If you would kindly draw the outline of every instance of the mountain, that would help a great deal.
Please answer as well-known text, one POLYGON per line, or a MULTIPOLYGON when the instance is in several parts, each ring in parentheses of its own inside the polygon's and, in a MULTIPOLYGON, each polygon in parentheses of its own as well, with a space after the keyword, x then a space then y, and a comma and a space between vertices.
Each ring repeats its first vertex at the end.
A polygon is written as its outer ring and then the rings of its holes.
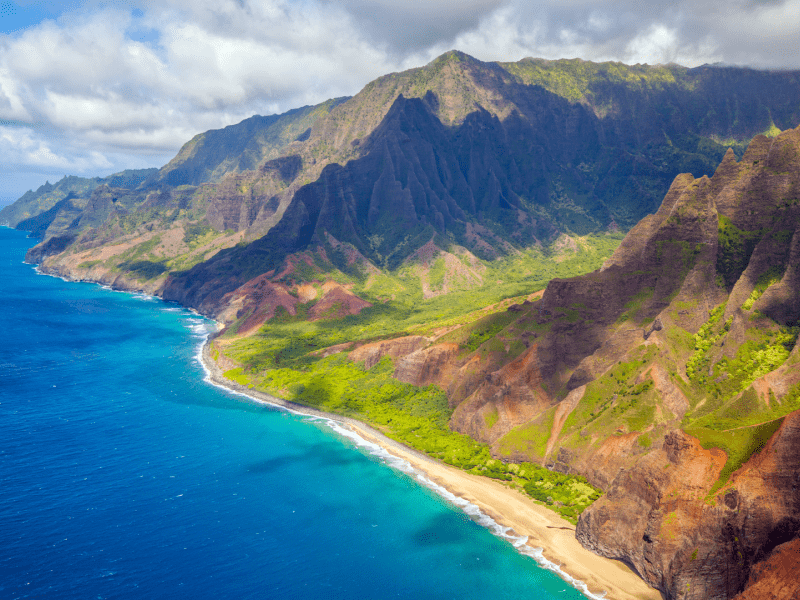
POLYGON ((42 213, 52 210, 55 205, 66 199, 78 199, 73 208, 78 206, 81 211, 85 204, 82 200, 96 188, 101 185, 112 185, 119 188, 134 188, 156 173, 158 169, 141 169, 139 170, 128 170, 103 178, 84 178, 73 176, 66 176, 55 184, 47 182, 35 191, 31 190, 27 192, 13 203, 0 210, 0 223, 6 224, 28 231, 36 230, 36 237, 44 237, 44 230, 40 230, 42 225, 48 217, 41 217, 42 213), (32 224, 25 221, 39 217, 38 221, 32 224))
MULTIPOLYGON (((800 127, 773 138, 756 136, 740 160, 729 150, 712 177, 677 176, 658 211, 635 226, 600 270, 576 278, 551 280, 542 296, 461 327, 412 339, 405 337, 354 347, 349 359, 376 365, 384 355, 393 357, 396 379, 422 386, 435 383, 445 389, 453 412, 450 427, 490 444, 493 456, 504 461, 541 463, 557 471, 580 474, 606 493, 579 517, 577 539, 598 553, 625 561, 668 598, 730 598, 740 591, 766 556, 796 556, 795 538, 800 531, 800 374, 797 341, 800 322, 800 127)), ((230 355, 250 366, 254 343, 247 338, 229 343, 230 355)))
POLYGON ((280 156, 282 148, 295 142, 302 142, 309 134, 309 130, 315 121, 348 98, 331 99, 319 105, 295 109, 279 115, 253 116, 235 125, 199 134, 181 148, 177 156, 159 171, 155 181, 173 186, 194 185, 219 180, 224 174, 253 170, 266 161, 280 156))
MULTIPOLYGON (((65 248, 59 268, 78 276, 142 287, 197 306, 210 314, 224 310, 219 299, 259 274, 278 268, 291 253, 324 247, 329 236, 354 248, 377 268, 393 270, 437 236, 439 248, 456 243, 486 262, 526 248, 549 245, 563 233, 580 236, 628 228, 655 210, 676 174, 711 175, 729 146, 739 155, 755 133, 773 134, 800 124, 797 102, 800 83, 796 72, 764 72, 741 68, 656 66, 525 59, 516 63, 485 63, 458 52, 448 52, 422 68, 387 75, 370 83, 357 95, 271 117, 253 117, 237 125, 195 136, 168 165, 139 185, 124 205, 83 220, 63 219, 52 229, 37 225, 46 240, 30 256, 42 258, 65 248), (140 248, 150 266, 143 270, 120 253, 103 258, 102 267, 85 252, 122 239, 140 248), (182 238, 187 228, 206 231, 211 245, 201 256, 184 245, 147 247, 156 236, 182 238), (78 265, 89 263, 93 269, 78 274, 78 265), (403 211, 389 215, 399 201, 403 211)), ((94 210, 89 189, 68 209, 94 210)))
MULTIPOLYGON (((363 365, 364 377, 391 377, 421 390, 433 384, 445 392, 450 428, 488 444, 493 459, 453 459, 454 463, 531 486, 517 474, 532 463, 581 477, 605 493, 580 514, 576 536, 588 549, 624 561, 667 597, 730 599, 748 585, 755 590, 787 585, 768 575, 787 561, 798 560, 796 540, 800 531, 800 367, 800 131, 799 127, 772 138, 756 136, 740 159, 729 149, 712 177, 676 176, 658 211, 639 222, 598 270, 578 277, 551 280, 544 291, 494 306, 480 298, 484 311, 445 314, 435 298, 405 314, 369 290, 371 285, 387 285, 378 272, 331 295, 330 272, 309 276, 320 260, 305 252, 280 273, 266 274, 222 299, 235 309, 221 316, 232 324, 215 343, 215 351, 233 379, 300 401, 339 410, 326 389, 343 385, 345 364, 363 365), (354 305, 353 293, 374 303, 354 305), (347 311, 324 314, 337 303, 347 311)), ((407 273, 420 264, 464 265, 474 259, 463 249, 449 254, 430 244, 428 254, 404 265, 407 273)), ((368 401, 347 400, 349 392, 337 387, 350 413, 383 424, 368 401)), ((549 260, 563 262, 587 241, 563 237, 560 249, 549 260)), ((539 498, 570 515, 569 501, 549 492, 539 498)), ((384 427, 403 436, 391 423, 408 417, 393 416, 384 427)), ((350 245, 353 264, 366 260, 350 245)), ((493 280, 472 261, 475 276, 493 280)))

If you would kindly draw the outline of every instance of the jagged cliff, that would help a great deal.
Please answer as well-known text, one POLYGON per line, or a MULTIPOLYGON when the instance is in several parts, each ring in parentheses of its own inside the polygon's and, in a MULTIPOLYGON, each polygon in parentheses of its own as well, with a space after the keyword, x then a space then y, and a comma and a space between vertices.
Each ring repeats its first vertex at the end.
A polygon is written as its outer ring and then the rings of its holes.
MULTIPOLYGON (((800 314, 800 132, 799 128, 772 139, 757 136, 739 162, 730 151, 711 178, 677 177, 658 212, 636 225, 601 270, 573 279, 551 281, 540 300, 512 307, 510 321, 494 338, 524 340, 526 348, 507 362, 477 351, 466 355, 436 342, 397 353, 397 377, 422 385, 434 380, 447 388, 455 410, 450 425, 491 444, 495 456, 507 460, 538 460, 556 469, 582 474, 607 493, 580 516, 576 535, 584 545, 601 554, 626 561, 668 598, 731 598, 769 567, 752 568, 800 532, 800 353, 796 344, 800 314)), ((796 551, 789 545, 779 553, 783 562, 796 551)))
MULTIPOLYGON (((625 561, 668 598, 731 598, 771 569, 765 559, 788 561, 795 546, 785 546, 800 532, 800 370, 797 343, 800 302, 800 128, 774 138, 756 137, 740 160, 728 152, 712 177, 677 176, 658 211, 635 226, 600 270, 576 278, 551 280, 544 293, 464 325, 365 343, 357 339, 315 353, 348 352, 350 360, 372 369, 385 356, 393 358, 395 379, 419 386, 434 384, 446 390, 453 411, 450 427, 489 443, 496 459, 544 463, 556 470, 580 474, 607 493, 580 515, 577 538, 595 552, 625 561)), ((354 249, 353 260, 365 260, 354 249)))
MULTIPOLYGON (((418 386, 435 385, 446 391, 452 411, 450 427, 490 444, 494 458, 515 462, 538 462, 558 471, 582 475, 607 493, 582 513, 577 526, 578 540, 597 553, 627 562, 668 598, 727 598, 768 588, 790 594, 775 573, 797 553, 792 541, 800 531, 800 354, 796 344, 800 322, 800 128, 772 138, 757 135, 739 161, 730 150, 711 177, 677 176, 657 212, 636 225, 600 269, 580 277, 551 280, 544 291, 458 323, 418 329, 415 335, 339 338, 328 344, 309 338, 314 357, 343 353, 369 371, 390 356, 395 379, 418 386)), ((282 273, 268 273, 269 286, 282 287, 287 309, 297 323, 308 297, 300 294, 296 273, 300 267, 315 270, 314 255, 300 253, 282 273)), ((242 308, 226 316, 239 329, 239 360, 253 347, 246 333, 263 321, 257 309, 242 308)), ((351 243, 351 264, 372 265, 351 243)), ((260 359, 240 364, 260 375, 265 364, 260 359)), ((429 262, 442 251, 431 246, 417 258, 429 262)), ((570 253, 577 242, 563 238, 561 251, 570 253)), ((362 309, 377 320, 379 305, 362 309)), ((232 295, 247 298, 246 286, 232 295)))
POLYGON ((90 201, 98 182, 73 190, 69 205, 53 206, 68 194, 33 193, 27 204, 49 214, 6 209, 0 217, 14 225, 22 214, 39 220, 26 224, 45 240, 30 258, 47 261, 46 268, 107 282, 122 278, 214 314, 225 309, 218 301, 246 281, 281 266, 287 255, 324 246, 328 235, 352 246, 377 267, 392 270, 436 236, 441 250, 455 243, 486 261, 512 254, 517 250, 551 243, 562 233, 581 235, 629 227, 656 208, 677 173, 711 174, 729 145, 739 154, 757 132, 775 132, 800 124, 796 103, 800 82, 797 74, 717 67, 688 68, 526 59, 516 63, 485 63, 458 52, 448 52, 422 68, 387 75, 369 83, 358 95, 268 117, 253 117, 231 127, 195 136, 168 165, 142 179, 116 177, 106 181, 115 210, 90 201), (173 238, 204 228, 210 248, 200 256, 184 244, 151 246, 156 236, 173 238), (110 248, 118 244, 138 246, 139 260, 131 260, 110 248), (107 249, 99 267, 99 247, 107 249))

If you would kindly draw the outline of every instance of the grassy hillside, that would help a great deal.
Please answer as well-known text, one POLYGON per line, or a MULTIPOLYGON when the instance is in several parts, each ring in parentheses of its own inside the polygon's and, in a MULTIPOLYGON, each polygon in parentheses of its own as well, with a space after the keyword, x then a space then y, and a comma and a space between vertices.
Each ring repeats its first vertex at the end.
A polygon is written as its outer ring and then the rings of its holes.
MULTIPOLYGON (((492 458, 488 445, 453 431, 447 426, 453 410, 444 391, 438 385, 416 386, 394 379, 395 365, 388 355, 369 368, 348 358, 347 349, 404 336, 424 336, 457 343, 466 356, 498 351, 491 346, 515 314, 507 309, 524 302, 530 294, 542 289, 551 277, 568 276, 598 267, 612 254, 622 236, 589 236, 547 251, 535 250, 501 260, 479 265, 484 284, 425 299, 422 291, 426 280, 436 276, 436 263, 452 253, 435 253, 427 265, 410 262, 393 272, 343 272, 333 269, 320 269, 320 262, 305 263, 305 272, 292 271, 281 279, 300 294, 312 286, 319 289, 325 281, 336 280, 358 295, 374 304, 355 315, 308 320, 315 303, 325 300, 321 295, 298 306, 294 315, 280 309, 261 327, 242 336, 241 327, 252 315, 246 311, 214 341, 212 353, 238 365, 226 371, 226 376, 242 384, 288 399, 338 414, 356 417, 378 427, 386 434, 432 456, 475 473, 509 481, 572 520, 599 495, 584 479, 557 475, 533 464, 509 465, 492 458)), ((519 344, 499 351, 507 358, 519 353, 525 346, 519 344)))

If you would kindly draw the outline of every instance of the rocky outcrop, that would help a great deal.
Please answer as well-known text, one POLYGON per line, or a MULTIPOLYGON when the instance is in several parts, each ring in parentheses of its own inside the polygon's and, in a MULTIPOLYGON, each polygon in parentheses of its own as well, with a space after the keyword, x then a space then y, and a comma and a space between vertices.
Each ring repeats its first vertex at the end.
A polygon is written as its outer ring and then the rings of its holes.
MULTIPOLYGON (((211 225, 219 231, 231 229, 239 231, 251 228, 257 221, 266 222, 275 214, 281 206, 282 193, 287 190, 302 168, 302 161, 299 156, 288 156, 269 161, 255 170, 227 175, 214 186, 209 188, 209 199, 206 217, 211 225)), ((284 197, 284 206, 287 201, 284 197)))
POLYGON ((379 362, 384 356, 388 356, 396 360, 413 353, 426 347, 430 343, 428 339, 422 336, 408 336, 389 340, 369 343, 365 344, 354 350, 349 354, 349 358, 355 362, 359 362, 363 361, 366 369, 371 368, 379 362))
POLYGON ((744 591, 735 597, 734 600, 797 600, 800 596, 800 537, 789 542, 777 546, 764 561, 755 565, 752 570, 744 591))
POLYGON ((224 323, 229 324, 239 321, 236 333, 243 335, 252 332, 273 316, 280 307, 290 315, 296 315, 299 299, 292 295, 284 284, 273 283, 267 275, 263 275, 250 281, 227 296, 225 300, 226 310, 217 317, 224 323))
MULTIPOLYGON (((665 436, 663 447, 640 459, 631 469, 621 471, 612 482, 605 495, 581 515, 575 534, 583 545, 602 555, 626 561, 669 599, 731 598, 743 589, 753 566, 764 560, 778 546, 792 539, 800 530, 800 411, 789 415, 764 448, 736 473, 722 491, 709 502, 707 496, 727 458, 720 449, 704 450, 697 440, 677 430, 665 436)), ((754 581, 770 567, 764 566, 753 572, 754 581)))
POLYGON ((400 381, 423 387, 429 385, 434 384, 444 387, 452 379, 454 372, 459 366, 456 358, 459 352, 458 344, 448 343, 450 344, 438 344, 412 352, 400 358, 395 362, 396 367, 394 376, 400 381))
MULTIPOLYGON (((800 357, 796 342, 800 277, 800 133, 798 128, 773 139, 758 136, 739 162, 729 151, 713 178, 677 177, 658 212, 639 222, 600 271, 572 279, 551 281, 539 303, 516 308, 518 319, 503 332, 506 340, 512 330, 529 345, 521 355, 491 372, 456 406, 451 426, 492 444, 493 455, 503 459, 540 461, 552 468, 583 475, 607 493, 583 514, 577 529, 581 543, 602 555, 626 561, 668 598, 728 599, 742 591, 751 572, 778 545, 791 540, 800 529, 800 414, 796 402, 800 357), (763 449, 762 431, 773 431, 780 426, 763 449), (703 444, 680 428, 705 436, 703 444)), ((447 390, 459 389, 461 370, 447 390)))
POLYGON ((335 319, 342 318, 349 315, 357 315, 365 308, 372 306, 372 304, 360 298, 337 283, 330 281, 322 284, 322 297, 308 310, 308 316, 309 320, 329 319, 335 319))
POLYGON ((458 405, 451 419, 451 427, 457 430, 488 442, 493 442, 513 428, 530 420, 553 404, 552 400, 542 387, 544 379, 542 374, 552 372, 553 355, 542 344, 534 344, 524 353, 508 364, 486 375, 475 391, 458 405), (498 412, 498 423, 487 430, 484 414, 493 411, 498 412))

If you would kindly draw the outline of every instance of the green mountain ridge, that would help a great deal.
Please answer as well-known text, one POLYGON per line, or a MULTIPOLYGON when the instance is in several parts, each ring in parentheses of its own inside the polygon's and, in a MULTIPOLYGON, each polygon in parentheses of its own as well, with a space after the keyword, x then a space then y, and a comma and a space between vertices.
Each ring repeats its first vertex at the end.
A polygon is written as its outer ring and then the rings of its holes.
MULTIPOLYGON (((633 223, 653 208, 678 170, 711 174, 726 148, 709 138, 676 130, 657 132, 652 125, 666 122, 651 107, 671 98, 674 113, 714 112, 714 107, 692 99, 692 90, 705 87, 717 72, 708 70, 627 68, 650 74, 654 82, 643 86, 640 77, 621 77, 622 65, 598 65, 593 79, 607 83, 597 93, 604 103, 612 86, 626 86, 630 80, 646 91, 636 104, 621 107, 622 124, 607 115, 601 123, 586 100, 572 104, 548 93, 542 85, 520 84, 524 77, 458 53, 448 53, 426 67, 380 78, 318 123, 301 155, 304 164, 324 157, 342 165, 342 170, 323 170, 311 189, 298 190, 287 210, 287 221, 249 248, 231 251, 241 256, 219 255, 220 266, 204 265, 167 283, 166 295, 211 309, 204 298, 195 296, 191 288, 196 285, 226 292, 257 273, 276 268, 287 254, 324 240, 323 229, 338 239, 349 242, 377 266, 395 266, 438 233, 486 257, 505 254, 509 243, 516 247, 553 241, 559 231, 582 233, 633 223), (393 205, 399 194, 409 196, 414 206, 403 209, 408 215, 433 202, 449 203, 398 224, 396 216, 383 223, 364 217, 366 211, 388 216, 377 204, 393 205), (360 198, 344 216, 338 200, 324 208, 322 223, 317 217, 319 199, 309 204, 314 186, 360 198), (468 220, 490 230, 493 235, 469 242, 465 224, 468 220), (228 287, 207 285, 215 270, 224 271, 228 287), (382 171, 376 152, 392 158, 392 171, 382 171), (658 147, 653 140, 633 153, 638 140, 654 136, 664 142, 658 147), (248 265, 235 280, 229 277, 239 263, 248 265), (528 212, 528 223, 519 223, 514 211, 528 212), (405 147, 381 146, 387 140, 401 140, 405 147), (425 162, 433 149, 435 168, 425 162), (314 236, 299 233, 303 227, 315 230, 314 236), (371 247, 377 238, 383 238, 383 247, 371 247), (397 231, 407 240, 398 247, 397 231), (444 179, 436 170, 450 169, 444 179), (384 118, 376 127, 373 120, 381 114, 384 118), (369 173, 358 172, 367 161, 369 173), (411 168, 414 174, 410 180, 404 173, 411 168), (413 158, 404 148, 415 148, 413 158), (300 223, 306 216, 315 222, 300 223), (433 230, 422 234, 427 224, 433 230)), ((798 119, 781 92, 774 95, 787 103, 774 111, 783 125, 798 119)), ((771 115, 761 119, 749 119, 747 134, 774 127, 771 115)), ((791 88, 797 81, 790 75, 778 80, 778 87, 791 88)), ((763 73, 751 83, 753 91, 764 89, 763 73)), ((730 118, 726 127, 717 128, 717 138, 732 133, 730 118)), ((735 88, 727 72, 717 87, 735 88)), ((515 69, 530 81, 536 79, 519 66, 523 61, 515 69)), ((742 100, 741 105, 757 104, 752 94, 742 100)))
MULTIPOLYGON (((39 217, 43 213, 52 209, 56 204, 65 199, 70 198, 83 199, 101 185, 110 185, 120 188, 134 188, 138 186, 156 173, 158 169, 141 169, 137 170, 127 170, 102 178, 85 178, 73 176, 66 176, 54 184, 47 182, 41 186, 35 191, 31 190, 27 192, 13 203, 0 210, 0 222, 28 231, 28 223, 22 223, 28 219, 39 217)), ((37 237, 44 237, 44 231, 40 231, 37 237)), ((41 218, 37 223, 42 224, 41 218)))
MULTIPOLYGON (((386 204, 393 193, 412 194, 414 203, 433 201, 397 172, 394 185, 378 174, 376 140, 404 135, 399 130, 387 131, 392 106, 419 98, 440 134, 434 143, 423 131, 411 136, 417 163, 427 151, 450 165, 444 182, 429 164, 422 183, 441 197, 440 184, 455 203, 468 212, 454 221, 422 213, 436 233, 462 245, 487 257, 500 255, 536 243, 548 244, 562 232, 581 235, 613 228, 627 229, 655 209, 677 173, 711 174, 729 145, 740 153, 753 134, 796 126, 800 118, 794 98, 799 87, 797 73, 772 73, 721 67, 686 68, 525 59, 517 63, 485 63, 458 52, 448 52, 426 66, 377 78, 352 98, 335 100, 272 117, 253 117, 236 126, 199 135, 184 146, 176 158, 140 186, 138 197, 125 208, 143 227, 156 209, 160 217, 146 227, 165 230, 179 221, 213 228, 220 235, 231 229, 242 234, 236 241, 255 242, 279 223, 285 211, 295 214, 310 192, 296 193, 306 185, 330 186, 328 166, 338 165, 347 179, 355 175, 349 161, 372 162, 373 170, 365 175, 386 204), (484 214, 480 202, 488 193, 502 198, 500 213, 484 214), (515 209, 532 233, 512 238, 515 209), (490 235, 467 236, 465 222, 489 230, 490 235), (297 162, 287 177, 284 167, 267 165, 277 159, 297 162)), ((72 238, 71 249, 78 250, 114 236, 114 217, 98 228, 54 228, 43 235, 72 238)), ((347 241, 363 251, 372 249, 369 241, 393 230, 373 220, 367 230, 360 226, 347 241)), ((427 234, 406 245, 391 263, 396 265, 431 239, 427 234)), ((390 242, 368 254, 371 261, 382 262, 390 242)), ((219 247, 230 247, 233 237, 222 234, 219 247)), ((283 257, 275 255, 263 270, 276 267, 283 257)), ((181 287, 161 280, 152 289, 181 287)), ((172 292, 177 299, 193 292, 182 290, 172 292)), ((247 273, 241 272, 234 279, 241 285, 247 273)), ((395 163, 403 153, 394 149, 395 163)))
POLYGON ((156 180, 172 186, 193 185, 219 180, 225 174, 253 170, 266 161, 277 158, 282 155, 281 149, 294 143, 303 141, 314 123, 348 98, 336 98, 314 106, 308 106, 277 115, 251 117, 235 125, 199 134, 182 147, 178 155, 160 170, 156 180))

